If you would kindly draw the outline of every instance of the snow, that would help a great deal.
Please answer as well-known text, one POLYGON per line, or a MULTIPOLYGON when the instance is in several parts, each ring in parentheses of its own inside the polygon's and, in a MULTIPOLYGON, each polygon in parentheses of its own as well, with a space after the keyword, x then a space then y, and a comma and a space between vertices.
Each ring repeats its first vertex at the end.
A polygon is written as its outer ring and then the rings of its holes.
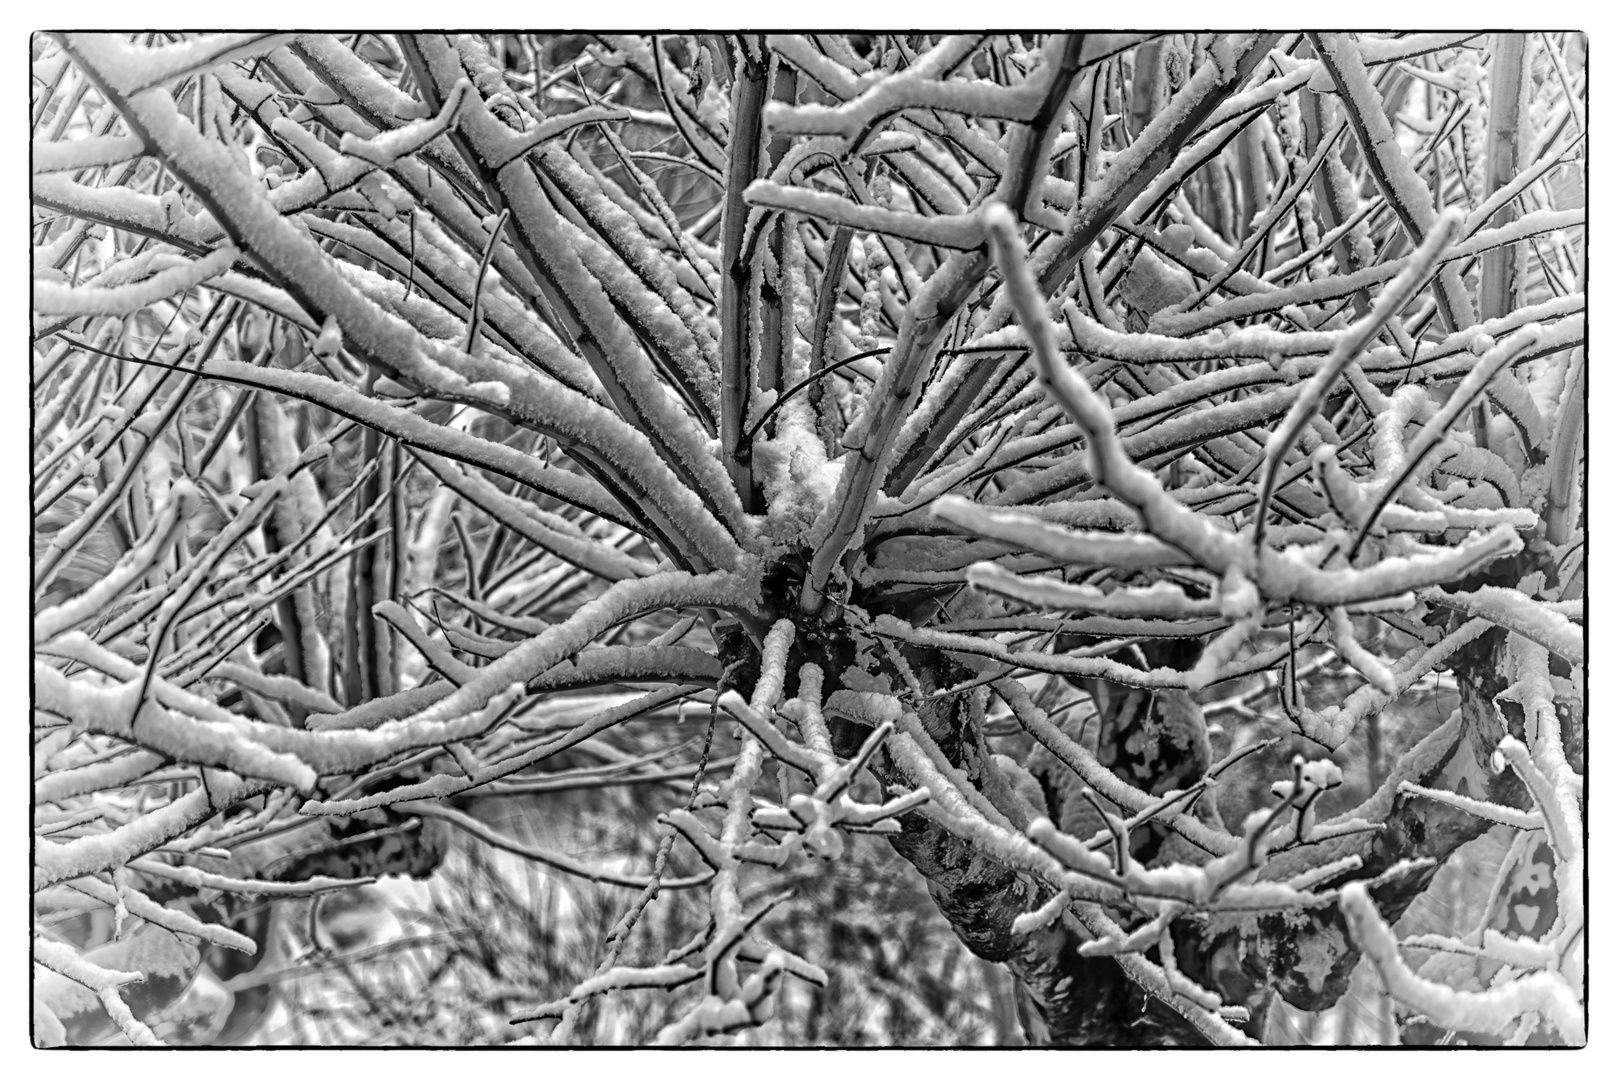
POLYGON ((53 760, 45 757, 41 746, 40 763, 53 770, 33 779, 33 794, 36 806, 60 805, 78 796, 115 789, 154 771, 167 760, 165 756, 148 751, 138 750, 108 759, 99 759, 87 764, 64 762, 60 756, 53 760))
POLYGON ((151 88, 171 83, 195 72, 231 61, 263 56, 289 42, 296 35, 284 33, 222 33, 200 36, 181 42, 154 47, 142 47, 124 42, 112 34, 68 34, 67 49, 71 54, 93 57, 94 65, 118 84, 131 90, 151 88), (93 52, 88 46, 93 40, 95 47, 93 52))
MULTIPOLYGON (((1329 747, 1340 746, 1363 718, 1386 707, 1392 699, 1372 684, 1357 689, 1340 705, 1329 706, 1317 713, 1304 710, 1305 734, 1329 747)), ((1443 663, 1459 649, 1482 635, 1490 626, 1484 619, 1472 619, 1431 647, 1418 645, 1409 651, 1392 666, 1397 691, 1401 693, 1443 663)))
POLYGON ((1078 532, 1053 526, 1025 513, 985 508, 958 496, 944 496, 932 505, 933 514, 970 532, 1036 551, 1070 564, 1143 568, 1179 564, 1187 561, 1185 554, 1148 536, 1093 532, 1078 532))
POLYGON ((745 606, 751 598, 746 578, 723 572, 695 576, 681 572, 665 572, 649 577, 619 581, 565 619, 478 670, 477 676, 443 699, 410 718, 385 724, 376 733, 402 749, 440 728, 447 738, 449 730, 470 714, 484 709, 511 685, 524 683, 545 673, 552 666, 577 652, 602 632, 624 619, 669 606, 745 606))
POLYGON ((1561 861, 1569 860, 1580 848, 1580 840, 1572 830, 1578 819, 1565 814, 1556 790, 1547 776, 1538 767, 1528 749, 1521 741, 1507 734, 1500 742, 1493 756, 1493 764, 1496 772, 1503 771, 1508 764, 1522 780, 1539 810, 1554 852, 1561 861))
MULTIPOLYGON (((1369 171, 1413 239, 1430 234, 1441 216, 1434 210, 1431 194, 1396 139, 1381 99, 1367 72, 1357 45, 1349 35, 1311 35, 1321 48, 1323 65, 1330 70, 1343 104, 1374 167, 1369 171)), ((1478 321, 1456 267, 1440 269, 1438 293, 1452 329, 1460 330, 1478 321)))
MULTIPOLYGON (((507 757, 482 767, 474 775, 457 777, 442 773, 419 783, 403 785, 374 796, 343 800, 311 800, 302 805, 303 814, 343 815, 404 800, 417 800, 449 796, 518 772, 628 720, 684 698, 693 690, 692 685, 662 688, 584 718, 558 737, 545 741, 525 752, 507 757)), ((435 697, 440 701, 453 687, 435 683, 445 691, 435 697)))
POLYGON ((1427 788, 1409 781, 1402 781, 1399 786, 1401 793, 1411 794, 1445 803, 1487 820, 1525 830, 1543 829, 1545 825, 1544 816, 1536 812, 1527 812, 1499 804, 1473 799, 1444 790, 1427 788))
POLYGON ((1222 676, 1228 665, 1237 658, 1241 647, 1262 625, 1260 619, 1252 617, 1236 619, 1230 626, 1207 643, 1193 668, 1186 677, 1187 689, 1196 692, 1210 685, 1222 676))
POLYGON ((73 171, 117 164, 145 153, 146 147, 143 140, 133 135, 104 135, 74 140, 54 141, 35 140, 31 147, 31 165, 34 173, 73 171))
POLYGON ((1258 528, 1262 530, 1276 476, 1287 455, 1336 383, 1383 324, 1403 309, 1437 263, 1440 254, 1461 223, 1461 212, 1452 208, 1439 217, 1397 278, 1380 294, 1369 312, 1340 335, 1329 358, 1296 398, 1278 432, 1265 443, 1265 467, 1259 503, 1255 515, 1258 528))
POLYGON ((650 565, 621 553, 617 549, 585 537, 561 519, 547 514, 525 501, 506 494, 474 472, 465 471, 456 463, 425 452, 421 457, 423 465, 469 502, 525 537, 528 541, 576 566, 610 580, 649 576, 654 571, 650 565))
MULTIPOLYGON (((1404 475, 1410 473, 1436 448, 1444 442, 1464 411, 1501 371, 1523 353, 1537 347, 1548 335, 1538 324, 1530 324, 1491 348, 1471 366, 1467 375, 1451 393, 1448 399, 1421 428, 1405 449, 1404 475)), ((1484 451, 1475 447, 1457 448, 1443 464, 1463 475, 1488 476, 1490 471, 1484 451)), ((1507 491, 1515 494, 1516 480, 1508 468, 1498 480, 1507 491)), ((1395 493, 1402 477, 1398 476, 1387 482, 1395 493)))
POLYGON ((1573 664, 1583 664, 1585 660, 1583 634, 1579 627, 1557 611, 1521 592, 1485 584, 1470 592, 1451 593, 1435 587, 1424 590, 1418 594, 1423 600, 1461 611, 1505 627, 1555 652, 1573 664))
POLYGON ((275 785, 263 780, 246 780, 227 772, 214 774, 209 785, 200 787, 133 820, 108 831, 85 836, 60 844, 42 841, 35 845, 33 883, 35 891, 57 882, 105 871, 122 865, 180 835, 218 813, 218 806, 231 805, 269 790, 275 785))
MULTIPOLYGON (((980 45, 981 35, 950 35, 902 71, 874 80, 870 86, 842 105, 766 103, 763 120, 769 132, 787 134, 835 134, 851 140, 884 116, 908 108, 931 108, 978 116, 1027 121, 1032 118, 1044 96, 1046 83, 1057 67, 1048 51, 1035 75, 1016 87, 1004 87, 978 79, 944 79, 945 75, 980 45)), ((828 77, 846 87, 846 81, 828 72, 828 77)), ((815 67, 825 72, 825 63, 815 67)))
POLYGON ((159 272, 136 284, 110 287, 86 286, 72 287, 46 279, 36 278, 33 283, 34 312, 39 315, 98 315, 129 316, 204 283, 228 269, 240 255, 235 248, 226 246, 188 264, 159 272))
POLYGON ((1352 882, 1344 887, 1339 903, 1348 920, 1353 937, 1375 967, 1386 991, 1408 1008, 1427 1016, 1432 1021, 1446 1027, 1497 1034, 1517 1024, 1525 1013, 1536 1012, 1555 1027, 1570 1044, 1579 1046, 1585 1043, 1584 1008, 1564 979, 1543 970, 1507 980, 1482 991, 1461 991, 1420 978, 1404 963, 1392 932, 1379 915, 1363 883, 1352 882))
MULTIPOLYGON (((740 500, 723 466, 707 450, 705 432, 668 397, 662 378, 612 306, 607 295, 563 238, 554 212, 531 171, 520 162, 500 169, 496 181, 513 214, 513 225, 525 248, 534 254, 562 294, 587 335, 586 355, 617 405, 636 426, 625 431, 645 443, 651 455, 639 451, 625 464, 644 474, 664 474, 646 492, 676 520, 693 519, 702 525, 684 530, 708 538, 709 507, 738 530, 742 515, 740 500)), ((500 124, 479 105, 472 106, 461 120, 473 145, 481 147, 500 124)), ((714 523, 724 540, 704 542, 703 556, 718 566, 735 566, 738 552, 732 537, 714 523)))
POLYGON ((1511 555, 1522 549, 1522 541, 1511 526, 1498 526, 1485 532, 1475 533, 1451 547, 1412 546, 1412 554, 1390 557, 1362 569, 1318 570, 1309 558, 1295 549, 1263 553, 1256 579, 1263 594, 1272 601, 1289 598, 1308 603, 1348 606, 1395 595, 1461 577, 1494 560, 1511 555))
POLYGON ((796 627, 789 619, 779 619, 767 634, 762 648, 760 673, 750 704, 754 710, 772 709, 779 701, 784 684, 787 652, 793 641, 796 627))
POLYGON ((852 464, 844 469, 838 483, 836 507, 830 507, 815 528, 817 546, 806 585, 800 594, 800 607, 808 613, 818 609, 834 568, 863 531, 870 507, 898 452, 896 437, 921 393, 925 376, 949 320, 987 270, 987 260, 979 253, 953 253, 912 300, 911 308, 901 324, 899 337, 868 399, 869 418, 852 464))
MULTIPOLYGON (((232 769, 240 774, 275 781, 308 793, 314 787, 315 773, 305 764, 291 756, 266 749, 249 741, 245 722, 217 708, 207 709, 191 696, 178 697, 201 716, 188 716, 171 710, 144 696, 140 670, 116 657, 126 682, 113 686, 102 686, 87 678, 69 679, 52 666, 35 661, 33 690, 41 705, 68 717, 86 730, 132 740, 138 723, 140 742, 177 760, 232 769)), ((106 666, 109 658, 102 658, 99 666, 106 666)), ((81 648, 88 644, 87 639, 78 643, 81 648)))
POLYGON ((695 397, 707 419, 718 415, 717 349, 711 331, 689 294, 678 285, 665 263, 649 250, 624 260, 567 221, 558 219, 563 233, 578 251, 586 268, 637 328, 654 343, 683 379, 685 391, 695 397), (650 281, 656 290, 649 289, 617 269, 627 262, 640 276, 650 281))
POLYGON ((1163 261, 1148 247, 1141 247, 1124 278, 1121 295, 1128 306, 1148 316, 1168 308, 1176 307, 1197 292, 1189 272, 1163 261))
MULTIPOLYGON (((465 79, 457 82, 445 97, 444 104, 436 116, 409 122, 371 138, 360 137, 350 132, 343 132, 339 140, 341 154, 360 159, 373 167, 384 169, 392 168, 400 159, 417 152, 444 133, 455 120, 471 88, 465 79)), ((339 178, 338 187, 346 182, 339 178)))
POLYGON ((1398 688, 1392 674, 1376 656, 1358 642, 1346 611, 1341 607, 1334 607, 1327 610, 1339 655, 1380 691, 1391 698, 1397 694, 1398 688))
POLYGON ((1245 557, 1239 542, 1167 495, 1154 476, 1132 463, 1120 445, 1108 407, 1056 354, 1055 334, 1027 262, 1027 253, 1009 211, 1001 203, 988 204, 983 214, 1007 294, 1032 344, 1032 355, 1042 382, 1085 432, 1088 444, 1086 462, 1092 476, 1116 495, 1135 506, 1148 530, 1208 566, 1224 570, 1245 557))
POLYGON ((767 179, 758 179, 749 184, 744 193, 747 204, 792 211, 833 223, 953 249, 973 249, 982 243, 983 233, 975 214, 927 217, 919 214, 854 203, 840 195, 781 185, 767 179))
MULTIPOLYGON (((320 298, 320 304, 341 323, 352 349, 387 361, 394 372, 435 382, 446 365, 427 359, 436 355, 452 369, 478 373, 480 360, 449 355, 420 339, 406 326, 362 302, 308 238, 272 208, 252 177, 240 174, 224 148, 205 142, 180 121, 170 98, 161 106, 155 93, 135 99, 143 124, 179 168, 191 173, 194 186, 205 176, 221 203, 228 207, 248 249, 307 296, 320 298)), ((513 396, 513 410, 553 415, 570 431, 571 440, 603 448, 612 464, 651 483, 635 484, 714 565, 734 565, 739 553, 732 538, 711 518, 698 495, 674 479, 644 436, 599 409, 599 418, 589 417, 591 403, 567 400, 553 390, 542 393, 531 385, 513 396)), ((706 490, 723 504, 736 499, 716 461, 686 440, 682 464, 706 479, 706 490)), ((671 417, 673 408, 660 387, 640 399, 656 416, 671 417)), ((520 189, 519 216, 536 206, 529 188, 520 189)), ((502 364, 502 380, 515 392, 523 381, 502 364)), ((624 343, 613 356, 639 355, 637 347, 624 343)), ((623 342, 625 331, 614 321, 608 338, 623 342)), ((649 385, 653 380, 649 373, 636 380, 649 385)))
POLYGON ((182 534, 183 527, 197 509, 200 498, 193 484, 183 480, 173 485, 165 501, 140 541, 123 555, 116 564, 88 588, 71 599, 41 611, 34 617, 33 638, 36 644, 48 641, 86 621, 109 613, 125 593, 143 580, 152 567, 165 557, 182 534))
MULTIPOLYGON (((713 322, 700 311, 692 295, 683 287, 658 250, 646 241, 642 226, 603 192, 604 177, 598 180, 572 157, 553 147, 538 156, 539 167, 567 196, 626 264, 648 285, 684 325, 701 357, 700 362, 680 349, 673 356, 713 413, 717 413, 718 348, 713 322)), ((679 265, 697 268, 709 296, 720 295, 717 275, 697 251, 653 181, 640 170, 626 148, 622 148, 609 127, 604 130, 645 197, 653 203, 664 226, 685 258, 679 265)))

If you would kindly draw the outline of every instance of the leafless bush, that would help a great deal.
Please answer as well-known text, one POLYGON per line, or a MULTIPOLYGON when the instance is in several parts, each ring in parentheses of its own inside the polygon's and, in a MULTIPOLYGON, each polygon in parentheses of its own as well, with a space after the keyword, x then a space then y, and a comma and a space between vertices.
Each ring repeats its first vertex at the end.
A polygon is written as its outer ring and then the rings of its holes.
MULTIPOLYGON (((407 1030, 424 1039, 538 1038, 723 1039, 808 1007, 837 953, 789 882, 881 840, 910 867, 965 948, 1005 971, 1016 1001, 988 1001, 983 1030, 1004 1034, 1011 1007, 1030 1043, 1164 1045, 1330 1037, 1583 1042, 1584 44, 1579 34, 747 35, 41 35, 33 45, 35 1038, 42 1043, 242 1038, 275 995, 265 953, 379 1009, 363 1033, 331 1021, 332 1039, 407 1030), (289 925, 377 876, 438 871, 459 833, 599 890, 601 931, 567 947, 511 917, 540 894, 503 895, 483 927, 409 962, 488 976, 460 1011, 377 997, 375 965, 289 925), (605 848, 569 854, 555 824, 566 793, 592 792, 605 848), (1485 862, 1493 867, 1481 910, 1423 896, 1485 862), (601 995, 658 1027, 594 1024, 601 995), (1511 924, 1526 889, 1543 918, 1511 924)), ((897 1038, 927 1041, 977 993, 925 956, 888 955, 901 931, 866 906, 871 985, 935 998, 897 1038)), ((892 872, 867 854, 843 875, 892 872)))

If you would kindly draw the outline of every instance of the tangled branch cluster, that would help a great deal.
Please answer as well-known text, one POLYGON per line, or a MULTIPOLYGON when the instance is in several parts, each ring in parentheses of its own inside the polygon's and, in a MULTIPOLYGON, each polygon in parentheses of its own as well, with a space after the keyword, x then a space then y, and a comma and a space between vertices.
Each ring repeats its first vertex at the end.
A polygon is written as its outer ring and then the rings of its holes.
MULTIPOLYGON (((1582 720, 1584 319, 1582 46, 1574 35, 601 35, 568 44, 527 35, 58 35, 34 45, 34 950, 42 1040, 63 1041, 88 992, 130 1042, 158 1040, 127 999, 159 929, 194 971, 196 945, 259 949, 208 906, 219 896, 306 896, 433 861, 421 851, 287 879, 283 861, 358 821, 370 836, 449 825, 489 839, 472 801, 609 775, 674 792, 651 873, 615 872, 554 850, 504 843, 559 873, 639 890, 593 978, 516 1019, 556 1018, 559 1042, 594 995, 702 985, 665 1042, 730 1033, 768 1021, 782 979, 827 980, 762 930, 777 903, 743 885, 794 858, 836 859, 853 836, 931 837, 1002 868, 1016 916, 989 945, 1044 1005, 1029 956, 1068 933, 1212 1042, 1249 1042, 1251 1007, 1181 965, 1185 937, 1272 912, 1339 920, 1403 1007, 1458 1030, 1582 1041, 1582 779, 1565 750, 1582 720), (1546 836, 1555 855, 1557 920, 1538 940, 1478 932, 1400 942, 1378 904, 1407 904, 1455 848, 1398 847, 1393 822, 1433 806, 1546 836), (1447 670, 1462 684, 1462 708, 1327 819, 1347 752, 1400 699, 1447 670), (1153 732, 1186 748, 1192 771, 1131 778, 1059 708, 1144 690, 1153 732), (708 927, 656 965, 620 961, 639 913, 665 889, 707 889, 708 927), (1266 719, 1215 761, 1197 695, 1223 684, 1266 719), (1483 955, 1503 966, 1490 986, 1450 986, 1409 966, 1415 949, 1483 955), (1231 830, 1219 815, 1220 778, 1263 761, 1281 779, 1231 830), (694 702, 712 707, 730 758, 694 758, 671 722, 694 702), (1306 654, 1358 684, 1337 704, 1322 704, 1306 654), (1170 841, 1142 858, 1148 829, 1170 841)), ((947 859, 905 854, 947 894, 947 859)))

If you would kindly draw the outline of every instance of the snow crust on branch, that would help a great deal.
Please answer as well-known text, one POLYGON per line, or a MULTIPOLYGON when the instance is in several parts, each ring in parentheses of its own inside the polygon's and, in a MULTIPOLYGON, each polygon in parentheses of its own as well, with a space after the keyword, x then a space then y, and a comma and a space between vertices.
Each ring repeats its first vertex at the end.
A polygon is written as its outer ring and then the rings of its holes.
POLYGON ((1372 962, 1385 988, 1405 1005, 1446 1026, 1485 1033, 1501 1033, 1519 1021, 1526 1012, 1537 1012, 1573 1045, 1585 1044, 1583 1008, 1565 981, 1548 972, 1537 972, 1511 979, 1483 991, 1461 991, 1420 978, 1402 961, 1396 940, 1371 901, 1362 883, 1353 882, 1343 888, 1339 902, 1357 942, 1372 962))
POLYGON ((225 271, 237 261, 240 252, 226 245, 191 263, 158 272, 140 283, 113 287, 90 286, 74 288, 46 280, 36 280, 33 284, 34 307, 41 315, 132 315, 159 301, 167 299, 205 282, 225 271))

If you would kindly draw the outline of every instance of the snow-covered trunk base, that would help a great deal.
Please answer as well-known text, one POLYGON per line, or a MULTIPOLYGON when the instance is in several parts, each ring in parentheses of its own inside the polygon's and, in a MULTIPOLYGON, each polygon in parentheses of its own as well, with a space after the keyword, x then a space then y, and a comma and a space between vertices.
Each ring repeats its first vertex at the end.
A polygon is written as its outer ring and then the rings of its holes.
MULTIPOLYGON (((1532 811, 1535 803, 1515 769, 1496 769, 1496 751, 1505 736, 1529 742, 1522 707, 1504 695, 1510 686, 1507 631, 1496 626, 1460 648, 1448 663, 1461 700, 1459 710, 1401 759, 1376 793, 1355 813, 1382 827, 1325 844, 1323 850, 1302 849, 1272 859, 1260 876, 1279 879, 1302 868, 1305 857, 1317 865, 1351 855, 1361 859, 1359 868, 1316 883, 1322 889, 1388 875, 1368 890, 1386 923, 1396 923, 1453 854, 1489 829, 1490 822, 1457 807, 1401 789, 1402 783, 1451 792, 1488 803, 1532 811)), ((1299 1009, 1317 1011, 1331 1007, 1345 991, 1360 955, 1338 904, 1303 912, 1275 914, 1244 920, 1203 935, 1193 948, 1179 951, 1181 971, 1220 993, 1227 1002, 1255 1005, 1274 992, 1299 1009)), ((1534 571, 1546 573, 1554 583, 1555 563, 1538 541, 1517 556, 1450 587, 1465 590, 1491 585, 1512 588, 1534 571)), ((1583 762, 1583 715, 1561 712, 1564 749, 1570 759, 1583 762)), ((1457 612, 1437 629, 1454 633, 1466 619, 1457 612)))
MULTIPOLYGON (((1205 1044, 1203 1037, 1174 1010, 1147 995, 1111 958, 1085 958, 1077 950, 1086 938, 1071 917, 1029 934, 1013 933, 1013 920, 1050 899, 1049 889, 1037 885, 920 814, 903 817, 901 832, 889 839, 893 849, 922 873, 935 905, 969 949, 984 960, 1004 964, 1016 980, 1016 1009, 1030 1046, 1172 1046, 1205 1044)), ((917 715, 946 757, 1018 825, 1018 801, 992 763, 981 734, 985 695, 982 689, 920 699, 917 715)), ((908 672, 882 670, 892 678, 914 678, 914 690, 926 694, 983 680, 985 674, 939 651, 906 647, 901 654, 908 672)), ((1136 695, 1103 695, 1102 737, 1118 748, 1130 742, 1129 734, 1152 724, 1157 714, 1136 695)), ((848 721, 833 721, 832 732, 838 753, 852 753, 867 732, 848 721)), ((881 755, 873 770, 888 788, 909 788, 909 781, 881 755)), ((1157 758, 1160 779, 1181 774, 1184 758, 1166 752, 1157 758)), ((1050 791, 1047 808, 1054 820, 1063 820, 1064 790, 1050 791)), ((1076 784, 1070 794, 1079 801, 1076 784)))
MULTIPOLYGON (((1077 948, 1087 937, 1070 915, 1030 935, 1013 934, 1013 921, 1051 898, 1049 892, 921 815, 911 814, 890 844, 926 878, 930 895, 959 938, 980 958, 1004 964, 1016 979, 1018 1015, 1030 1046, 1201 1046, 1207 1041, 1183 1017, 1128 978, 1113 959, 1082 957, 1077 948)), ((1525 738, 1520 710, 1494 701, 1504 688, 1505 633, 1493 630, 1465 648, 1454 661, 1462 708, 1394 771, 1363 810, 1370 819, 1385 818, 1384 828, 1330 841, 1279 855, 1259 875, 1272 880, 1352 853, 1362 864, 1321 887, 1389 875, 1369 890, 1388 922, 1396 922, 1453 852, 1488 829, 1488 823, 1441 802, 1401 792, 1400 782, 1450 790, 1504 805, 1531 808, 1530 798, 1514 772, 1492 770, 1490 758, 1503 735, 1525 738), (1424 861, 1396 871, 1407 860, 1424 861)), ((1179 970, 1250 1012, 1246 1033, 1257 1038, 1274 995, 1311 1012, 1331 1007, 1345 991, 1360 954, 1337 904, 1316 909, 1245 918, 1181 919, 1172 927, 1179 970)), ((1172 714, 1185 704, 1102 686, 1090 688, 1098 708, 1099 754, 1120 777, 1147 791, 1182 787, 1207 767, 1206 745, 1171 737, 1186 727, 1172 714), (1156 753, 1140 754, 1142 743, 1156 747, 1156 753)), ((980 736, 984 697, 971 691, 926 700, 916 713, 950 761, 987 794, 1003 783, 980 736)), ((926 695, 985 677, 943 653, 905 648, 907 674, 926 695)), ((1049 816, 1081 835, 1089 835, 1077 781, 1066 785, 1042 774, 1049 816)), ((1163 850, 1163 839, 1147 829, 1135 836, 1134 855, 1145 862, 1188 858, 1186 852, 1163 850)), ((841 721, 832 728, 842 754, 853 751, 866 730, 841 721)), ((891 788, 909 786, 892 764, 879 760, 874 771, 891 788)))
POLYGON ((1003 865, 983 857, 933 823, 913 814, 891 845, 927 878, 930 895, 959 937, 977 956, 1004 964, 1016 979, 1017 1013, 1028 1043, 1033 1046, 1108 1046, 1119 1047, 1205 1045, 1205 1040, 1191 1025, 1171 1009, 1145 994, 1111 958, 1084 958, 1077 951, 1084 938, 1064 919, 1028 936, 1012 934, 1012 920, 1042 903, 1045 898, 1003 865))
MULTIPOLYGON (((1444 862, 1463 845, 1486 832, 1490 823, 1450 805, 1399 790, 1401 782, 1447 790, 1501 805, 1530 808, 1530 798, 1514 771, 1495 773, 1489 761, 1502 736, 1524 737, 1520 711, 1508 723, 1493 700, 1507 685, 1501 671, 1505 640, 1504 632, 1492 631, 1457 654, 1454 671, 1462 698, 1459 716, 1430 735, 1421 748, 1389 776, 1369 805, 1388 808, 1382 829, 1332 843, 1330 858, 1358 855, 1362 866, 1321 883, 1321 889, 1385 875, 1403 861, 1429 860, 1370 888, 1370 895, 1390 925, 1421 895, 1444 862)), ((1227 1001, 1256 1004, 1273 992, 1297 1008, 1315 1012, 1331 1007, 1346 990, 1360 954, 1338 904, 1307 911, 1271 914, 1238 922, 1206 935, 1180 955, 1182 972, 1220 992, 1227 1001)), ((1284 855, 1265 868, 1264 878, 1282 877, 1300 864, 1284 855)))

